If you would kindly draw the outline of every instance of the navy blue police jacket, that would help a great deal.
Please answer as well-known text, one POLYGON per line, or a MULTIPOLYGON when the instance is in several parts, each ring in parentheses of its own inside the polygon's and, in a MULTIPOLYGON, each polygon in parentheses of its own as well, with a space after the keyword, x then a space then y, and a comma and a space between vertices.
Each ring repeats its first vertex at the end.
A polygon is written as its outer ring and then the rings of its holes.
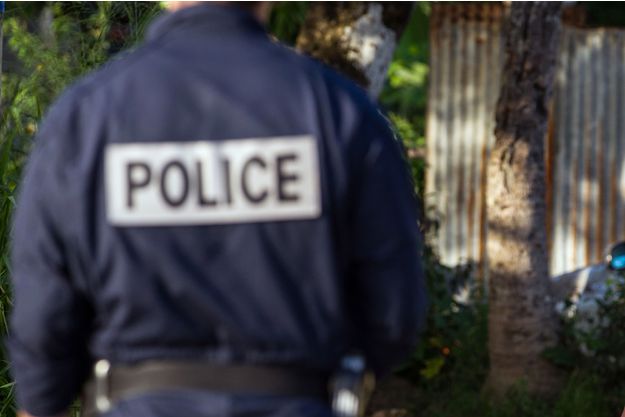
POLYGON ((153 23, 142 46, 70 87, 52 107, 43 122, 24 175, 14 219, 12 253, 14 300, 8 344, 19 406, 35 415, 51 415, 66 409, 79 393, 95 359, 105 358, 118 365, 159 358, 204 360, 219 363, 281 364, 330 371, 350 348, 361 350, 375 371, 383 374, 409 354, 424 316, 425 298, 415 197, 401 149, 385 120, 363 90, 317 62, 272 41, 253 16, 237 8, 205 4, 166 14, 153 23))

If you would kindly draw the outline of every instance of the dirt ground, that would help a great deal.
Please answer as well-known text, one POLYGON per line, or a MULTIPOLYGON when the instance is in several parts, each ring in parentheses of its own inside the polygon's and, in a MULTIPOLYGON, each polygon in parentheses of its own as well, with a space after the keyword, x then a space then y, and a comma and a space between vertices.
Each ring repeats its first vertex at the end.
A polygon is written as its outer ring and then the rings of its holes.
POLYGON ((395 376, 391 376, 381 381, 379 381, 369 404, 367 412, 367 417, 419 417, 415 413, 414 407, 418 402, 418 393, 416 388, 411 383, 404 379, 395 376))

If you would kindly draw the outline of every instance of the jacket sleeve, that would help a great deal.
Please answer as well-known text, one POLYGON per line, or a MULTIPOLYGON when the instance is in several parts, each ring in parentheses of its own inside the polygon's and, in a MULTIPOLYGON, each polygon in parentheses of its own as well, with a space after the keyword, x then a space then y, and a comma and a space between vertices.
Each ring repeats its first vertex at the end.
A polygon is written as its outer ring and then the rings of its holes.
POLYGON ((353 187, 350 212, 350 260, 348 289, 353 319, 359 332, 360 344, 364 351, 369 364, 378 375, 384 374, 403 361, 415 346, 419 332, 425 320, 427 305, 421 257, 421 239, 418 223, 418 210, 413 186, 400 145, 394 137, 387 121, 376 111, 372 110, 365 119, 354 142, 352 169, 353 187))
POLYGON ((56 162, 58 142, 55 137, 65 133, 49 125, 38 137, 19 190, 19 197, 13 220, 11 259, 11 274, 14 301, 7 344, 11 361, 11 370, 16 382, 16 394, 19 407, 34 415, 54 415, 66 410, 78 393, 87 375, 89 364, 86 351, 87 331, 90 318, 89 305, 85 296, 74 287, 68 267, 64 241, 65 228, 71 224, 71 214, 64 206, 66 186, 56 162))

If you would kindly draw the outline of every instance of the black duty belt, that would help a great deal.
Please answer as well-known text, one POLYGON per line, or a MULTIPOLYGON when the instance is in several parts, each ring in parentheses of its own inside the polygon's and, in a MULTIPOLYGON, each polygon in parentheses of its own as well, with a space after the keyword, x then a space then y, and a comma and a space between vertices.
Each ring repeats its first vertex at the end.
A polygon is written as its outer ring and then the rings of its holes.
POLYGON ((329 397, 328 386, 328 376, 318 372, 282 366, 230 365, 220 365, 212 363, 192 361, 150 361, 131 366, 112 366, 107 360, 100 360, 95 364, 94 375, 87 383, 83 394, 82 416, 94 416, 106 411, 119 400, 143 394, 159 391, 184 390, 202 390, 235 394, 255 394, 273 396, 292 396, 315 397, 327 401, 329 397))

